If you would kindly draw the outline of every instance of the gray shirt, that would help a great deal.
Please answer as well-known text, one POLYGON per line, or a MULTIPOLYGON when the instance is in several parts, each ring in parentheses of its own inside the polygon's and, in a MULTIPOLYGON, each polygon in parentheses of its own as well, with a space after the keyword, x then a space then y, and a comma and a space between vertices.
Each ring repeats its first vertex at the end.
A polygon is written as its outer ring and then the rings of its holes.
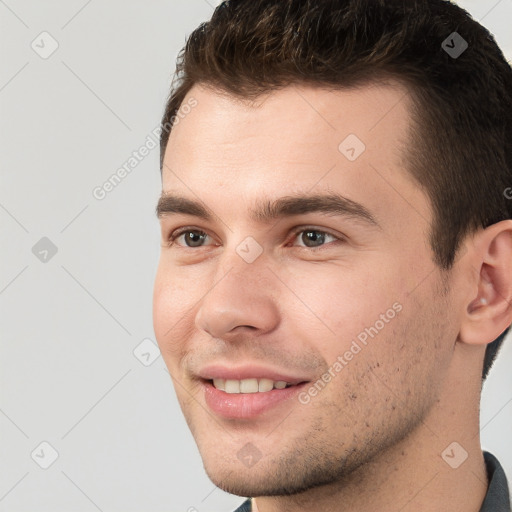
MULTIPOLYGON (((503 469, 498 460, 491 453, 483 451, 484 457, 486 465, 489 484, 487 492, 481 508, 479 512, 512 512, 507 480, 503 469)), ((251 501, 249 498, 238 508, 233 512, 251 512, 251 501)))

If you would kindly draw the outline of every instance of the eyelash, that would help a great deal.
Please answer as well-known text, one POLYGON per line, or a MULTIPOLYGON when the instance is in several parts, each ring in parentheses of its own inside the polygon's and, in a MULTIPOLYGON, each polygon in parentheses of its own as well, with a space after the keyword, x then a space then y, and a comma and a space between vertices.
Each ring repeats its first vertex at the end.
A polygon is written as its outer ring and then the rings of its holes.
MULTIPOLYGON (((175 241, 182 235, 189 232, 194 232, 203 235, 209 235, 205 231, 189 226, 186 227, 180 228, 172 232, 167 239, 167 247, 173 246, 175 241)), ((327 231, 321 230, 312 226, 308 226, 304 227, 302 226, 292 232, 293 240, 300 234, 304 232, 311 231, 325 235, 331 236, 337 240, 337 242, 343 243, 345 238, 333 234, 327 231)), ((325 246, 330 244, 328 243, 318 247, 314 247, 296 246, 302 249, 308 249, 311 251, 316 251, 321 250, 325 246)), ((192 250, 201 248, 205 246, 195 247, 191 247, 183 246, 183 248, 192 250)))

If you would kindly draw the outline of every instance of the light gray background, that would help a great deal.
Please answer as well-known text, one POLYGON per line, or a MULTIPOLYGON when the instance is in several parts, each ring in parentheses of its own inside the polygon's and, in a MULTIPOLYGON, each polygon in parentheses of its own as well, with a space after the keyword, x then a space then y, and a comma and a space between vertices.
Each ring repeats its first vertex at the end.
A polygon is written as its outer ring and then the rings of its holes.
MULTIPOLYGON (((0 212, 1 257, 0 276, 1 346, 0 447, 0 511, 192 511, 232 511, 243 499, 223 493, 206 478, 197 448, 183 418, 161 356, 147 367, 132 352, 145 338, 154 341, 152 322, 152 289, 159 253, 159 233, 154 208, 160 189, 157 146, 104 200, 96 200, 91 191, 102 184, 143 144, 160 121, 178 51, 191 31, 210 15, 217 2, 203 0, 143 1, 56 0, 47 2, 0 0, 1 37, 0 96, 1 157, 0 212), (31 249, 43 237, 49 238, 59 251, 52 257, 43 250, 38 259, 31 249), (59 43, 58 49, 45 60, 31 48, 33 40, 39 52, 50 51, 52 42, 44 31, 59 43), (51 449, 40 443, 46 440, 60 455, 47 470, 39 466, 51 461, 51 449)), ((512 345, 509 338, 484 388, 481 414, 483 447, 496 454, 512 478, 512 345)), ((509 59, 512 55, 512 0, 491 1, 459 2, 494 33, 509 59)))

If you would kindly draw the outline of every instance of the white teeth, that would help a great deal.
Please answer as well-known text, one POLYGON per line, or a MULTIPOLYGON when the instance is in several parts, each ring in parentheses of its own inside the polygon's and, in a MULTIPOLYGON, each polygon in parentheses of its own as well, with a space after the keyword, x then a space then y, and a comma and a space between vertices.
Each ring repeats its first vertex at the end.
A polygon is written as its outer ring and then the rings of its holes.
POLYGON ((213 379, 213 383, 214 387, 220 390, 225 390, 225 380, 223 379, 213 379))
POLYGON ((269 379, 264 378, 259 380, 258 389, 259 392, 265 392, 269 391, 273 389, 273 381, 269 379))
POLYGON ((253 378, 238 380, 213 379, 213 384, 215 388, 230 394, 239 393, 253 393, 270 391, 273 389, 284 389, 288 384, 284 381, 274 381, 264 378, 260 379, 253 378))
POLYGON ((240 393, 254 393, 258 392, 258 380, 254 378, 252 379, 245 379, 240 381, 240 393))
POLYGON ((236 380, 226 380, 225 383, 225 392, 230 394, 235 393, 240 393, 240 381, 236 380))

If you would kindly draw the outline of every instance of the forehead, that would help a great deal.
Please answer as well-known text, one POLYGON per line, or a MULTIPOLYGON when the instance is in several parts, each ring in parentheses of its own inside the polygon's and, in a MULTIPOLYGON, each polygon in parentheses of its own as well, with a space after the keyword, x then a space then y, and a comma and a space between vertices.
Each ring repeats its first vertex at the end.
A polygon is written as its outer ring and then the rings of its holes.
POLYGON ((411 94, 405 84, 391 78, 367 83, 363 85, 336 89, 318 86, 301 84, 292 84, 277 90, 265 92, 254 99, 245 98, 228 92, 199 84, 194 85, 183 100, 178 121, 180 128, 173 128, 171 138, 186 130, 185 118, 192 118, 205 115, 218 126, 228 123, 232 125, 238 123, 238 127, 249 129, 248 123, 266 122, 269 130, 291 120, 300 121, 301 128, 321 124, 332 130, 340 130, 350 125, 363 131, 371 131, 384 121, 395 124, 397 120, 408 121, 408 111, 411 101, 411 94), (185 104, 190 103, 195 99, 195 106, 190 108, 185 104))
POLYGON ((240 198, 252 203, 260 196, 277 198, 289 192, 334 191, 356 201, 381 210, 384 204, 402 203, 395 213, 405 215, 407 210, 414 209, 425 219, 430 215, 425 198, 406 170, 404 156, 409 140, 410 117, 409 113, 410 99, 406 89, 398 83, 374 84, 350 89, 330 90, 306 86, 290 86, 262 96, 251 102, 196 85, 189 92, 183 103, 194 101, 195 107, 185 110, 171 132, 165 155, 162 175, 164 191, 179 191, 184 195, 209 202, 213 193, 227 200, 222 207, 234 211, 240 208, 240 198))
POLYGON ((339 145, 350 135, 356 135, 349 140, 360 141, 357 152, 365 146, 380 147, 381 158, 390 157, 401 158, 401 151, 408 142, 409 114, 409 96, 405 87, 395 81, 385 85, 377 83, 350 89, 334 90, 294 85, 262 95, 251 101, 198 85, 194 86, 185 97, 171 132, 164 161, 169 165, 177 157, 190 159, 222 155, 226 158, 257 161, 272 156, 295 159, 308 160, 316 156, 314 149, 321 149, 336 157, 340 156, 339 145))

